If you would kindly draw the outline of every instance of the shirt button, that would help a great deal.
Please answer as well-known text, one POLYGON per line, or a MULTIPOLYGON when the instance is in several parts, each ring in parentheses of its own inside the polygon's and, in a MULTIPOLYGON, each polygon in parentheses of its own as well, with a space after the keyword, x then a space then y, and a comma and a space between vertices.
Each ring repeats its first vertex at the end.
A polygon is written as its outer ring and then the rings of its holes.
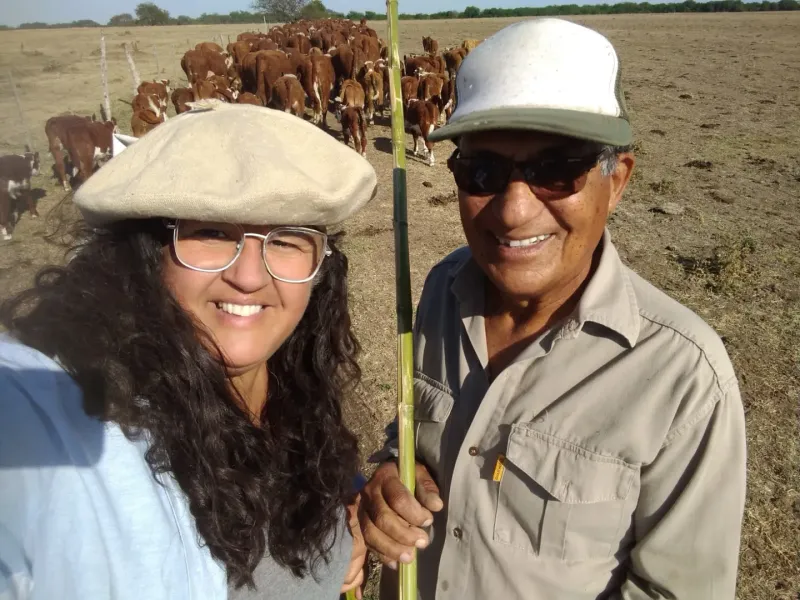
POLYGON ((453 529, 453 536, 457 539, 461 539, 462 537, 462 530, 459 528, 457 527, 453 529))
POLYGON ((474 456, 478 455, 478 448, 474 446, 472 447, 470 447, 468 451, 470 456, 474 456))

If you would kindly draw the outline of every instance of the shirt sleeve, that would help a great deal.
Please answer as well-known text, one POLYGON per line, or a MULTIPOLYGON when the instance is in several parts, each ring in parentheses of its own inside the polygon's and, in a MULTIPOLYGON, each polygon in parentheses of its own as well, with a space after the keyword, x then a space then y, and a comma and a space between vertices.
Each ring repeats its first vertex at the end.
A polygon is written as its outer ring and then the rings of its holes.
POLYGON ((746 453, 744 413, 737 384, 735 379, 722 388, 719 399, 706 412, 672 432, 655 460, 642 469, 640 498, 634 517, 635 544, 632 550, 628 576, 615 599, 620 600, 670 599, 685 600, 730 600, 734 599, 746 482, 746 453))

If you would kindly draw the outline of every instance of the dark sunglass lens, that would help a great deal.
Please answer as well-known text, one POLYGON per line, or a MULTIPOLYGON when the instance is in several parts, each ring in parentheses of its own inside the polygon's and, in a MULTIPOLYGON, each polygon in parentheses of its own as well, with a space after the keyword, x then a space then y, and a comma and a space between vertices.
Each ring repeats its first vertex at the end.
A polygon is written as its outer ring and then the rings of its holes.
POLYGON ((454 161, 453 170, 456 185, 461 189, 471 194, 478 195, 486 195, 499 193, 506 187, 510 174, 510 169, 501 161, 496 161, 480 158, 459 158, 454 161))
POLYGON ((585 158, 560 158, 541 161, 537 164, 526 165, 525 172, 526 181, 531 185, 558 193, 575 191, 578 183, 593 167, 596 163, 596 158, 592 157, 585 158))

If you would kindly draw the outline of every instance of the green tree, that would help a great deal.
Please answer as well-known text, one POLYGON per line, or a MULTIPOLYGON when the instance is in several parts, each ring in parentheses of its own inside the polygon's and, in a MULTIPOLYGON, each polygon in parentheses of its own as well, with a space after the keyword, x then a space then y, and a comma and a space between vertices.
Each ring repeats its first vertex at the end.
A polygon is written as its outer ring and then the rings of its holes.
POLYGON ((290 22, 299 18, 301 10, 307 4, 308 0, 253 0, 252 9, 261 15, 266 15, 271 22, 290 22))
POLYGON ((153 3, 140 3, 135 10, 138 25, 164 25, 169 24, 170 21, 169 12, 160 8, 153 3))
POLYGON ((114 27, 119 26, 130 26, 135 25, 135 20, 133 16, 129 13, 120 13, 122 14, 115 15, 110 18, 108 22, 108 26, 114 27))
POLYGON ((310 20, 322 19, 328 17, 328 11, 321 0, 310 0, 306 5, 302 7, 299 13, 300 18, 310 20))
POLYGON ((476 18, 480 17, 481 11, 478 7, 472 6, 468 6, 464 9, 463 16, 465 18, 476 18))
POLYGON ((180 15, 174 21, 176 25, 188 25, 193 23, 193 19, 191 17, 184 15, 180 15))

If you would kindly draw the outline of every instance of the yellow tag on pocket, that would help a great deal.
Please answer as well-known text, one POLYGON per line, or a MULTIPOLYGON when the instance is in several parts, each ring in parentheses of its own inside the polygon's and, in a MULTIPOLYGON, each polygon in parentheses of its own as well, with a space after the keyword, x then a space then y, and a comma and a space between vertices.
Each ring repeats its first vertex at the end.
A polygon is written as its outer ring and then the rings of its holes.
POLYGON ((504 454, 499 454, 496 462, 493 474, 493 481, 500 482, 503 476, 505 468, 504 466, 505 456, 504 454))

